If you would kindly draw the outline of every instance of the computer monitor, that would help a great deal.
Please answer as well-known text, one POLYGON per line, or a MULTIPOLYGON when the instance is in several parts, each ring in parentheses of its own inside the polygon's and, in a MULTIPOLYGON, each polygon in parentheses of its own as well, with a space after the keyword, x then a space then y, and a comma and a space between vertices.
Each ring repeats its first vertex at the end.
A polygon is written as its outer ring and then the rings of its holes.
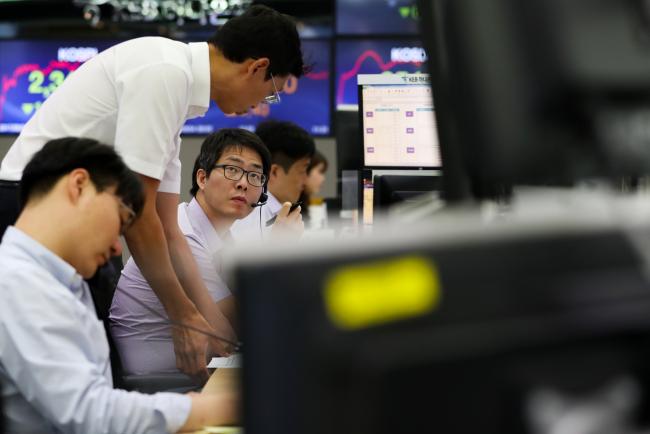
POLYGON ((362 74, 357 77, 360 98, 359 114, 363 140, 364 166, 368 168, 376 167, 387 168, 434 168, 441 167, 440 153, 434 111, 433 97, 428 75, 406 75, 362 74))
MULTIPOLYGON (((646 129, 650 103, 650 58, 646 54, 646 40, 650 38, 647 3, 634 1, 565 0, 499 0, 486 2, 481 0, 422 0, 418 2, 421 14, 421 34, 432 60, 430 65, 437 107, 440 112, 441 137, 445 149, 458 148, 458 161, 469 177, 475 195, 483 195, 499 184, 570 185, 585 179, 614 179, 621 176, 639 176, 650 172, 650 130, 646 129)), ((446 167, 454 168, 456 160, 445 161, 446 167)))
POLYGON ((238 291, 243 357, 243 419, 247 434, 358 434, 483 433, 487 434, 626 433, 646 432, 632 429, 644 422, 647 429, 650 364, 650 288, 641 256, 632 243, 637 235, 616 229, 586 225, 539 231, 511 226, 499 236, 457 226, 405 227, 396 234, 373 240, 337 240, 337 245, 291 246, 292 251, 244 251, 232 274, 232 287, 238 291))
POLYGON ((383 174, 373 176, 373 210, 385 209, 393 205, 401 202, 410 201, 427 193, 440 192, 442 187, 442 183, 441 176, 427 175, 389 175, 383 174))
POLYGON ((359 124, 359 117, 358 110, 337 110, 335 113, 335 134, 337 150, 337 166, 339 170, 361 170, 363 167, 363 159, 361 143, 361 130, 359 124))

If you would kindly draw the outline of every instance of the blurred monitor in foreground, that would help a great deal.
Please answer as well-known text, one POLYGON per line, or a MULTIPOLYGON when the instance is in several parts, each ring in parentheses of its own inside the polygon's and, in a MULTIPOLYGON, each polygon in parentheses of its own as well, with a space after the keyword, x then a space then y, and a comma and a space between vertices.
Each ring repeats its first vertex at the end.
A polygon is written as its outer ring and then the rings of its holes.
POLYGON ((475 195, 486 195, 497 184, 522 184, 569 185, 581 179, 644 175, 650 172, 650 59, 647 52, 650 35, 650 8, 646 1, 556 0, 421 0, 418 4, 421 16, 421 33, 429 58, 443 149, 452 149, 453 157, 448 160, 445 155, 446 176, 460 168, 465 171, 475 195))
POLYGON ((364 161, 364 167, 399 168, 432 168, 441 166, 440 152, 438 142, 437 128, 434 113, 434 103, 428 75, 424 74, 393 75, 379 74, 362 74, 357 77, 360 99, 359 110, 360 126, 362 130, 364 161))
POLYGON ((535 232, 515 230, 502 237, 463 232, 454 233, 408 228, 386 239, 349 242, 310 252, 306 247, 288 252, 246 252, 232 274, 234 287, 239 290, 242 338, 245 345, 243 364, 243 398, 244 424, 247 434, 386 434, 455 433, 514 434, 637 434, 649 426, 650 332, 650 288, 640 256, 623 230, 584 227, 535 232), (289 281, 268 276, 290 276, 289 281))

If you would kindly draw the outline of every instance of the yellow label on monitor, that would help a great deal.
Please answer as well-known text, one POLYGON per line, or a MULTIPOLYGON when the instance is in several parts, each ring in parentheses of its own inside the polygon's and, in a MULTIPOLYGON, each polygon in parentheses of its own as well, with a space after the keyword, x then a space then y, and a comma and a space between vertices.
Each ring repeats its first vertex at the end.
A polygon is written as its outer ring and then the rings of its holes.
POLYGON ((440 285, 437 269, 431 261, 421 257, 410 256, 385 261, 342 267, 334 271, 325 282, 324 295, 326 311, 332 322, 340 328, 351 330, 359 329, 422 315, 433 310, 438 305, 440 298, 440 285))

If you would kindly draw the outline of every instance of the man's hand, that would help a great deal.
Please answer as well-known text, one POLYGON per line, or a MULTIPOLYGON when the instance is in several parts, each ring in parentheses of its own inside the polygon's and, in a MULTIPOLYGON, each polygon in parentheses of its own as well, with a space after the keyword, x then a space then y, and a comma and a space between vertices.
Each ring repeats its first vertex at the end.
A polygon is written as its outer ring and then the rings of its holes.
POLYGON ((194 316, 187 317, 182 320, 182 325, 174 325, 172 328, 172 336, 176 358, 176 367, 184 373, 202 382, 206 381, 208 377, 207 364, 207 355, 209 336, 184 326, 185 325, 210 333, 215 333, 212 328, 198 312, 194 316))
POLYGON ((192 403, 190 414, 180 432, 193 431, 207 426, 220 425, 235 425, 241 423, 241 416, 239 412, 241 404, 239 381, 240 374, 238 369, 217 369, 203 389, 201 393, 189 393, 192 403))
POLYGON ((275 222, 272 226, 272 237, 279 237, 297 239, 301 237, 304 231, 304 224, 301 213, 301 207, 298 207, 290 213, 291 202, 285 202, 277 215, 275 222))
POLYGON ((233 344, 236 344, 238 339, 232 326, 229 321, 217 305, 215 305, 215 310, 210 318, 210 323, 213 327, 215 331, 215 335, 222 339, 218 339, 214 338, 210 340, 210 355, 215 355, 225 357, 230 356, 236 349, 233 344), (225 340, 231 341, 227 343, 225 340))

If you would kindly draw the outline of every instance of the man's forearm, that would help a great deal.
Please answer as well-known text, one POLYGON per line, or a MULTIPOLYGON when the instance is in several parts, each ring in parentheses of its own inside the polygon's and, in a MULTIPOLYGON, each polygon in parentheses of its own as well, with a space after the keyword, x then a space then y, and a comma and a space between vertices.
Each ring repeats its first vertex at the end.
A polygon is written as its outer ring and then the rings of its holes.
POLYGON ((162 225, 159 219, 149 215, 145 211, 128 232, 126 238, 128 246, 140 271, 160 300, 170 318, 176 320, 188 314, 188 312, 195 313, 196 307, 184 291, 176 275, 170 259, 169 252, 162 225))
POLYGON ((186 239, 179 230, 177 234, 167 234, 170 256, 175 270, 181 284, 187 294, 210 325, 220 332, 228 335, 228 337, 234 337, 234 333, 230 324, 210 295, 204 283, 186 239))

